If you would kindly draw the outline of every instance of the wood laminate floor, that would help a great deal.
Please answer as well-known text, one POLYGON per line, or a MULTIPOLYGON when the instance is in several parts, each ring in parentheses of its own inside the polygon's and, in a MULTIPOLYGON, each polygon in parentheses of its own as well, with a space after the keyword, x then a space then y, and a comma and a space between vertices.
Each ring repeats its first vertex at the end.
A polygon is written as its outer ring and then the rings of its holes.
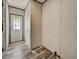
POLYGON ((30 48, 26 45, 25 45, 12 49, 7 50, 9 51, 3 52, 2 59, 31 59, 32 54, 30 52, 30 48))
POLYGON ((9 51, 4 52, 2 56, 2 59, 59 59, 58 57, 56 58, 57 57, 53 55, 52 52, 51 52, 45 48, 43 47, 40 48, 40 47, 36 49, 32 50, 32 53, 30 49, 27 45, 23 44, 25 45, 22 45, 13 49, 14 48, 7 50, 9 51))

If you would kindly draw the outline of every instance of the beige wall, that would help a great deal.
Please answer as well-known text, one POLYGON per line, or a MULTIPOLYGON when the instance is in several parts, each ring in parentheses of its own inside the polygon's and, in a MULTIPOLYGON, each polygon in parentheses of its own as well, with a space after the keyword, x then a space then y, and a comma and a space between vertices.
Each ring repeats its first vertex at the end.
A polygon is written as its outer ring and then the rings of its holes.
POLYGON ((34 48, 41 45, 42 41, 42 5, 36 2, 32 1, 31 7, 32 9, 31 8, 32 12, 31 10, 32 15, 31 20, 31 25, 32 27, 31 30, 32 28, 31 33, 32 33, 31 38, 31 44, 32 48, 34 48))
POLYGON ((25 39, 25 42, 28 46, 28 48, 29 46, 31 50, 31 43, 29 42, 31 42, 30 38, 31 40, 30 36, 31 38, 30 32, 31 34, 31 0, 30 0, 29 4, 28 4, 26 9, 25 10, 25 19, 24 24, 25 24, 24 28, 25 26, 24 30, 25 34, 24 32, 25 36, 24 35, 25 39))
POLYGON ((60 0, 48 0, 43 6, 43 8, 42 13, 43 11, 42 15, 43 19, 42 17, 42 44, 46 47, 53 52, 56 51, 59 53, 60 53, 60 0))
POLYGON ((76 59, 77 57, 76 58, 77 54, 76 50, 77 52, 76 47, 77 49, 76 44, 77 42, 76 41, 77 37, 76 39, 77 34, 76 36, 77 32, 76 31, 76 25, 77 27, 76 23, 77 19, 76 18, 76 0, 48 0, 43 6, 43 15, 42 24, 43 24, 42 31, 43 29, 42 34, 42 44, 46 47, 53 52, 56 50, 59 54, 61 51, 61 55, 62 59, 76 59))

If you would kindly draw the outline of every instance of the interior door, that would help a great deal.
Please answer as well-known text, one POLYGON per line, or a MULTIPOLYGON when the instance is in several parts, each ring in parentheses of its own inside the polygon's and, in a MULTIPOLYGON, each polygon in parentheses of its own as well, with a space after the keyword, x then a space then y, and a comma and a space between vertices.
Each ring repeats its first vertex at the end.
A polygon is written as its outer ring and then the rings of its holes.
POLYGON ((22 16, 18 15, 11 14, 10 16, 11 22, 10 20, 11 24, 10 22, 11 26, 11 28, 10 35, 11 33, 11 38, 10 42, 13 42, 22 41, 22 18, 23 20, 22 16))

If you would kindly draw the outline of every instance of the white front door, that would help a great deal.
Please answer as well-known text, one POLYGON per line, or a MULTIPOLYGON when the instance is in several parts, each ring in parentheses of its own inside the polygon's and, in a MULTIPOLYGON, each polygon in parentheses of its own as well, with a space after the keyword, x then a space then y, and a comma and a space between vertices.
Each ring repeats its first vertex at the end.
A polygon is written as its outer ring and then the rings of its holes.
POLYGON ((21 41, 22 39, 22 18, 23 20, 22 16, 18 15, 11 14, 10 16, 11 18, 10 17, 11 21, 10 20, 11 24, 11 32, 10 30, 11 34, 11 38, 10 42, 12 42, 21 41))

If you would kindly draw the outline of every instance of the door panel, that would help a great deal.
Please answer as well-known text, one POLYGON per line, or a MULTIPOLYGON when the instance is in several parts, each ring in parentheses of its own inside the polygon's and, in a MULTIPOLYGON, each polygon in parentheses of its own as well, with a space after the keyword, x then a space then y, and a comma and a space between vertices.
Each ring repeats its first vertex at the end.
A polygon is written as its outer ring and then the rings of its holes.
POLYGON ((11 15, 11 40, 9 41, 13 42, 20 41, 22 40, 22 16, 16 15, 11 15))

